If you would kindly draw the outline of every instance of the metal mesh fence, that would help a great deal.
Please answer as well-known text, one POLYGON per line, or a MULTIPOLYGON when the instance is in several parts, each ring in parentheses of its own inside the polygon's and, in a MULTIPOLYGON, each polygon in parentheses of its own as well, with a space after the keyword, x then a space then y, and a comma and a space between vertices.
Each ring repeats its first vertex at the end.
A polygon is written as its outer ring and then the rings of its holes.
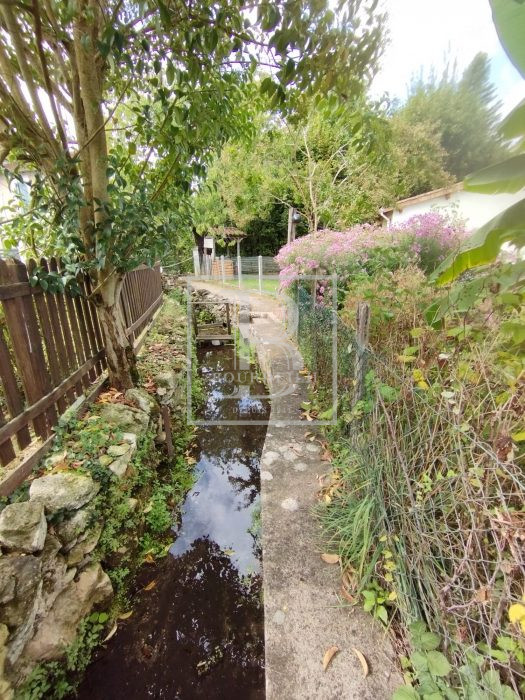
MULTIPOLYGON (((348 579, 356 582, 355 594, 372 585, 385 594, 389 622, 400 634, 401 646, 408 650, 408 626, 419 619, 440 636, 440 646, 453 666, 443 677, 432 676, 426 668, 415 669, 426 681, 426 696, 494 700, 525 696, 525 617, 516 621, 509 611, 523 602, 525 565, 525 479, 522 464, 514 457, 511 441, 496 437, 505 433, 506 412, 523 410, 514 398, 501 406, 495 401, 490 380, 481 370, 478 381, 470 384, 459 375, 450 376, 451 367, 443 368, 443 377, 454 391, 419 390, 410 367, 400 368, 381 353, 369 353, 365 396, 356 412, 353 399, 355 344, 355 331, 337 319, 337 354, 338 426, 331 432, 338 442, 337 479, 331 490, 330 504, 325 507, 327 530, 348 566, 348 579)), ((311 293, 304 289, 297 292, 300 310, 299 344, 321 396, 328 396, 331 388, 333 311, 313 304, 311 293)), ((478 365, 488 360, 480 355, 478 365)))

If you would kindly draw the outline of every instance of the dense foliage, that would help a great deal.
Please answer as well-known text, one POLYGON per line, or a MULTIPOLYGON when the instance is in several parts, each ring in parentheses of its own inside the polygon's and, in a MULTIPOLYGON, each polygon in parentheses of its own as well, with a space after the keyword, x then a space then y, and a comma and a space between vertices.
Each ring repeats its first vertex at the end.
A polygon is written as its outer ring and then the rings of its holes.
POLYGON ((212 154, 230 138, 240 138, 250 132, 258 94, 263 96, 270 108, 288 116, 302 113, 304 101, 316 94, 358 95, 375 68, 382 43, 382 18, 372 0, 352 0, 333 10, 323 3, 294 2, 214 3, 204 0, 188 5, 182 0, 163 2, 132 2, 84 0, 74 4, 61 0, 51 3, 0 4, 0 165, 8 157, 19 166, 31 166, 38 179, 24 223, 10 230, 12 244, 21 238, 34 254, 42 252, 40 241, 64 258, 70 280, 81 270, 92 277, 94 290, 91 299, 97 306, 104 335, 111 382, 123 388, 133 383, 133 354, 117 304, 125 271, 142 262, 150 262, 165 253, 179 227, 192 183, 203 174, 212 154), (253 80, 260 63, 273 71, 255 86, 253 80))
MULTIPOLYGON (((246 141, 229 143, 216 157, 194 201, 197 212, 197 226, 202 233, 224 224, 237 226, 254 236, 263 236, 265 251, 275 254, 286 238, 286 205, 299 208, 307 232, 328 229, 344 230, 356 223, 378 221, 380 208, 390 206, 397 200, 451 184, 474 168, 491 163, 505 151, 496 135, 495 121, 497 108, 494 98, 494 88, 489 80, 489 63, 485 54, 478 54, 459 80, 446 75, 440 80, 419 81, 413 85, 407 101, 401 106, 359 98, 340 105, 328 100, 306 102, 306 109, 299 119, 284 122, 263 111, 257 116, 257 133, 246 141)), ((248 244, 251 254, 256 254, 256 240, 248 244)))

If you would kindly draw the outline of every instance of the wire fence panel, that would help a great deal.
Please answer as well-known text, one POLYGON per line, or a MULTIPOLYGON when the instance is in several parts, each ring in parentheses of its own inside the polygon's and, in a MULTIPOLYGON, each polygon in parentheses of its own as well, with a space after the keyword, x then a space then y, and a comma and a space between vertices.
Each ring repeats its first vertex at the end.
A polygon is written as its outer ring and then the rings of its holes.
MULTIPOLYGON (((325 517, 326 533, 340 553, 350 579, 356 581, 357 593, 363 590, 381 591, 394 602, 388 609, 389 622, 405 655, 409 650, 409 624, 420 619, 438 636, 440 647, 453 665, 445 683, 450 689, 450 697, 477 698, 524 697, 525 685, 525 624, 511 622, 510 607, 523 605, 523 584, 525 572, 525 479, 523 467, 514 460, 508 442, 487 440, 487 421, 475 419, 476 415, 494 417, 494 399, 489 381, 481 373, 475 384, 450 375, 446 366, 439 382, 455 390, 432 392, 428 386, 419 387, 417 371, 377 352, 367 351, 364 396, 355 401, 356 331, 338 318, 336 356, 338 423, 329 429, 337 447, 337 480, 331 490, 325 517)), ((312 293, 305 285, 296 292, 299 305, 299 345, 314 382, 320 411, 332 403, 332 309, 313 302, 312 293)), ((498 435, 498 429, 493 423, 492 432, 498 435)))

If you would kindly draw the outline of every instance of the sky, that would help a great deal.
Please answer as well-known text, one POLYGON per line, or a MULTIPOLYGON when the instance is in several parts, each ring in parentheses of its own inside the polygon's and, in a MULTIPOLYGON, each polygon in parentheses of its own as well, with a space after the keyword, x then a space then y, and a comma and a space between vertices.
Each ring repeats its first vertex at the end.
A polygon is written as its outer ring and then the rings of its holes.
POLYGON ((381 5, 388 14, 387 24, 390 38, 381 62, 381 68, 372 85, 372 95, 379 96, 386 92, 402 100, 406 98, 412 76, 419 74, 422 67, 425 75, 434 66, 439 74, 448 61, 451 65, 456 61, 460 74, 479 51, 486 52, 491 60, 491 77, 498 90, 502 106, 502 117, 525 96, 525 82, 511 63, 501 46, 492 21, 489 0, 381 0, 381 5))

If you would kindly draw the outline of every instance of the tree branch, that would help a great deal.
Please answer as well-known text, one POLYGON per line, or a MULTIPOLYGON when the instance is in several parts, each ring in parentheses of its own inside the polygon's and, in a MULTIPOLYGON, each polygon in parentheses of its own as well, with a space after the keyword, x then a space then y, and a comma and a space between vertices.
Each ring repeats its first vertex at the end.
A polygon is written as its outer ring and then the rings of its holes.
POLYGON ((33 0, 33 11, 35 23, 35 39, 43 74, 44 82, 48 95, 55 123, 64 152, 68 155, 68 147, 66 135, 58 109, 56 102, 55 93, 51 80, 42 43, 42 26, 39 7, 38 0, 33 0))

